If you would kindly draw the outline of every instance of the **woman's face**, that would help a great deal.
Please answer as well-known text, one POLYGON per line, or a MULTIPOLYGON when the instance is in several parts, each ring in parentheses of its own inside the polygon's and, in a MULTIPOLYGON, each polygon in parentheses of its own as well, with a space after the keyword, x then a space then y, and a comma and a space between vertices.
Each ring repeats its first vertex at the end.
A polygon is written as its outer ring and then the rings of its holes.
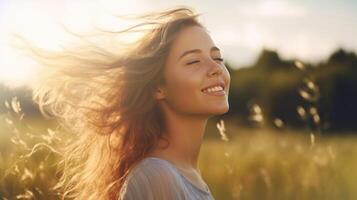
POLYGON ((228 95, 230 83, 230 76, 228 71, 222 61, 222 56, 220 52, 205 29, 198 26, 191 26, 182 29, 175 40, 172 45, 166 62, 164 75, 165 81, 158 99, 162 100, 168 107, 182 114, 194 114, 207 116, 223 114, 229 110, 228 95))

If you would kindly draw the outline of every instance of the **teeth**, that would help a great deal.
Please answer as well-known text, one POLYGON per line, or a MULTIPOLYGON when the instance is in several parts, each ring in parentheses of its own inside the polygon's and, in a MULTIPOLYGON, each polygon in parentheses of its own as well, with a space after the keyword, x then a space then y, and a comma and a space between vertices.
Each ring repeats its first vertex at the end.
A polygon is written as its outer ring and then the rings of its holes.
POLYGON ((216 86, 214 87, 208 88, 202 91, 205 92, 211 92, 222 91, 223 89, 223 87, 221 86, 216 86))

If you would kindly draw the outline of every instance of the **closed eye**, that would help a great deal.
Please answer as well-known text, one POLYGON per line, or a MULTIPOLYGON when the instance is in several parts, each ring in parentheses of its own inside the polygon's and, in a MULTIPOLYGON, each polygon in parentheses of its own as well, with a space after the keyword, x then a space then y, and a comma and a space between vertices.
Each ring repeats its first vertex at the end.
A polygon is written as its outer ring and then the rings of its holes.
POLYGON ((217 58, 214 60, 220 60, 218 61, 223 62, 223 58, 217 58))
POLYGON ((189 65, 200 62, 201 61, 197 60, 195 61, 193 61, 186 64, 189 65))
MULTIPOLYGON (((200 62, 199 60, 197 60, 193 61, 186 64, 189 65, 200 62)), ((219 60, 217 61, 223 62, 223 58, 216 58, 213 60, 219 60)))

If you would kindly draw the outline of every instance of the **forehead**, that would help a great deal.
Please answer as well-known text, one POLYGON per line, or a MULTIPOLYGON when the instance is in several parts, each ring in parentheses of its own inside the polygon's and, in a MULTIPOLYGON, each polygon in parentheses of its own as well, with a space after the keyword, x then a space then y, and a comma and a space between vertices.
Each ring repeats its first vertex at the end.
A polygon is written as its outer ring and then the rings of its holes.
POLYGON ((177 57, 182 53, 188 50, 195 49, 200 49, 203 51, 208 51, 212 48, 210 47, 215 46, 215 45, 212 39, 205 29, 201 27, 197 26, 191 26, 185 28, 180 31, 172 45, 170 53, 172 56, 177 57))

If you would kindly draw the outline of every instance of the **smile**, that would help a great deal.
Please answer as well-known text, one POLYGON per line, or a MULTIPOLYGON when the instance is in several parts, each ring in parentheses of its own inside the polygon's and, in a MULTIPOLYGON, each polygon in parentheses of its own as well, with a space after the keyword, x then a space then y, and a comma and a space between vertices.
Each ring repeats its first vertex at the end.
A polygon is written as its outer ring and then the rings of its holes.
POLYGON ((201 91, 205 94, 215 96, 222 96, 226 94, 223 87, 221 86, 212 86, 214 87, 210 87, 203 90, 201 91))

